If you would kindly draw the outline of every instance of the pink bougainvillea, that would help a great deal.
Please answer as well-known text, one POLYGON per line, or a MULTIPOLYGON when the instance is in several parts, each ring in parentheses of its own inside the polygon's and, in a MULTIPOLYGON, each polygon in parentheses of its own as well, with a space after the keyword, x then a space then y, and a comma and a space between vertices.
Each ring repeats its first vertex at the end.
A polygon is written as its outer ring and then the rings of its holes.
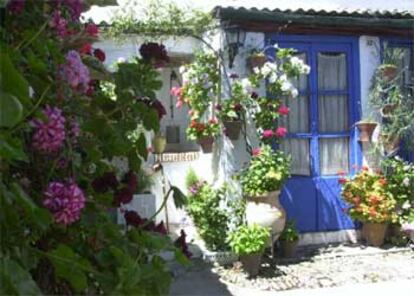
POLYGON ((76 183, 71 181, 67 183, 55 182, 50 182, 44 194, 43 205, 52 212, 56 223, 67 225, 74 223, 80 219, 81 210, 85 207, 85 197, 83 192, 76 183))
POLYGON ((32 137, 32 147, 36 150, 40 152, 49 153, 57 152, 62 146, 64 142, 65 138, 65 119, 62 112, 59 108, 55 107, 46 106, 43 113, 46 118, 44 121, 39 119, 35 119, 31 121, 31 126, 35 128, 35 131, 32 137))

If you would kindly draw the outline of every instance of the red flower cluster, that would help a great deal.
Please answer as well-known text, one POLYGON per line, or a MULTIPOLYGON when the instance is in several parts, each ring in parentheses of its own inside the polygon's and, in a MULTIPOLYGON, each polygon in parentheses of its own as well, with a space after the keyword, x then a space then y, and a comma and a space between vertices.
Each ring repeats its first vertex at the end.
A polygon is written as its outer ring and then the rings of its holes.
POLYGON ((279 138, 285 137, 287 134, 287 129, 284 127, 278 127, 275 131, 268 129, 270 130, 264 130, 262 134, 262 137, 266 139, 273 138, 271 137, 275 136, 279 138))
POLYGON ((135 211, 128 210, 124 212, 124 217, 127 225, 133 226, 136 227, 144 229, 142 230, 150 231, 158 233, 162 235, 167 235, 167 230, 165 226, 163 221, 162 220, 159 224, 155 224, 154 222, 142 217, 135 211))
POLYGON ((147 62, 154 63, 156 67, 157 66, 161 67, 165 65, 170 60, 164 45, 156 43, 150 42, 142 45, 141 46, 139 51, 143 60, 147 62))

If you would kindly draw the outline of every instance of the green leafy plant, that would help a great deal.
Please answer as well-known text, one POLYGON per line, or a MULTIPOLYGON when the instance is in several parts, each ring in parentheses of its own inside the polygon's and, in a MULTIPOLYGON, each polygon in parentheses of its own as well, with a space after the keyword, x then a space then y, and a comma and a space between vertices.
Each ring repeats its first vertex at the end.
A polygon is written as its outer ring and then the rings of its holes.
POLYGON ((240 80, 237 79, 237 77, 232 78, 233 81, 232 83, 231 98, 223 100, 220 104, 217 104, 215 108, 218 112, 218 117, 222 122, 229 121, 238 121, 242 120, 245 116, 245 111, 246 101, 248 98, 248 94, 244 91, 240 80))
POLYGON ((213 250, 225 250, 227 247, 225 239, 227 235, 229 220, 228 213, 222 207, 225 200, 225 188, 215 189, 210 185, 205 182, 200 180, 191 171, 187 176, 187 180, 189 197, 186 209, 193 220, 198 233, 205 243, 208 249, 213 250))
MULTIPOLYGON (((109 73, 102 64, 106 53, 92 45, 99 38, 99 28, 92 23, 84 24, 80 22, 80 12, 94 4, 106 5, 114 2, 109 0, 67 1, 27 1, 9 1, 2 17, 0 63, 0 246, 0 294, 9 295, 94 295, 99 294, 134 295, 162 295, 168 293, 171 275, 167 265, 160 255, 164 251, 174 251, 177 260, 184 263, 183 255, 161 228, 154 227, 154 222, 127 219, 128 227, 114 224, 111 213, 131 201, 133 193, 139 190, 137 182, 143 177, 141 167, 148 154, 145 131, 158 132, 161 111, 154 94, 162 86, 157 70, 141 58, 118 64, 114 73, 109 73)), ((182 207, 186 202, 185 196, 173 186, 162 205, 171 194, 177 206, 182 207)))
POLYGON ((293 221, 289 221, 286 225, 282 233, 279 238, 279 240, 283 241, 292 242, 299 240, 299 235, 297 229, 296 231, 295 222, 293 221))
POLYGON ((267 244, 270 237, 270 232, 268 228, 254 224, 249 226, 245 225, 241 226, 234 231, 229 234, 228 239, 229 244, 232 250, 238 255, 242 255, 259 254, 263 252, 267 244))
POLYGON ((409 217, 414 215, 414 165, 403 160, 397 157, 384 160, 381 165, 384 169, 385 175, 388 181, 388 190, 392 195, 396 201, 396 211, 398 215, 398 222, 401 224, 409 220, 409 217))
POLYGON ((252 197, 264 195, 272 191, 280 190, 285 180, 290 176, 289 172, 290 168, 290 157, 280 150, 274 151, 269 145, 264 145, 259 149, 255 149, 255 154, 252 158, 247 168, 243 170, 239 176, 242 188, 244 194, 252 197))

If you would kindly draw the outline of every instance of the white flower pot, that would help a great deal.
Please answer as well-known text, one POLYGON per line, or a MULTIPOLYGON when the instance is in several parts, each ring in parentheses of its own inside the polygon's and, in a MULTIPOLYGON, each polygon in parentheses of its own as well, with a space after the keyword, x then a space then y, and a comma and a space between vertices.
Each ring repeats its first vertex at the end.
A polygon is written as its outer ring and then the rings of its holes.
POLYGON ((247 201, 246 210, 246 216, 247 224, 251 225, 253 224, 257 224, 261 226, 271 228, 271 234, 272 244, 276 241, 282 232, 285 226, 286 220, 286 213, 279 201, 280 191, 273 191, 264 196, 256 197, 249 197, 247 201))

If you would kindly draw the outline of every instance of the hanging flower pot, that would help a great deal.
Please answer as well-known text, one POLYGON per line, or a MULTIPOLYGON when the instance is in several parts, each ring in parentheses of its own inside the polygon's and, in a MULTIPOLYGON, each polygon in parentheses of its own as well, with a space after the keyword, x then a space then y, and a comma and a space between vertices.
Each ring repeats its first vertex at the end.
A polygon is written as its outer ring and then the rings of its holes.
POLYGON ((279 200, 280 191, 274 191, 267 194, 267 195, 256 197, 248 197, 246 207, 246 220, 249 225, 256 224, 265 227, 271 228, 271 235, 272 243, 276 241, 282 232, 285 226, 286 220, 286 213, 279 200))
POLYGON ((384 240, 387 228, 387 224, 385 223, 379 223, 367 222, 363 224, 363 226, 362 233, 368 244, 376 247, 380 247, 384 242, 384 240))
POLYGON ((397 105, 398 104, 387 104, 382 107, 380 111, 382 117, 384 118, 388 118, 392 117, 392 114, 395 109, 396 109, 397 105))
POLYGON ((197 143, 201 146, 203 153, 211 153, 213 149, 214 139, 214 137, 212 136, 204 136, 206 137, 202 137, 197 140, 197 143))
POLYGON ((371 122, 359 121, 361 122, 357 122, 356 125, 359 131, 359 141, 364 142, 370 142, 371 138, 372 135, 374 131, 378 124, 375 122, 371 122))
POLYGON ((260 68, 266 63, 267 59, 265 55, 261 54, 259 55, 255 55, 249 56, 247 60, 247 64, 250 70, 253 71, 254 68, 260 68))
POLYGON ((239 138, 240 133, 242 125, 242 122, 238 120, 236 121, 224 121, 223 124, 225 128, 225 132, 227 136, 230 140, 238 140, 239 138))
POLYGON ((161 154, 165 151, 166 145, 166 137, 160 135, 156 135, 153 140, 152 143, 155 155, 156 154, 161 154))
POLYGON ((385 64, 385 65, 380 66, 380 69, 383 77, 385 81, 390 81, 396 78, 398 69, 396 65, 389 64, 385 64))
POLYGON ((396 136, 388 134, 382 134, 381 137, 381 141, 383 145, 384 149, 387 154, 390 154, 395 152, 398 151, 398 150, 400 146, 400 140, 398 136, 396 136))

